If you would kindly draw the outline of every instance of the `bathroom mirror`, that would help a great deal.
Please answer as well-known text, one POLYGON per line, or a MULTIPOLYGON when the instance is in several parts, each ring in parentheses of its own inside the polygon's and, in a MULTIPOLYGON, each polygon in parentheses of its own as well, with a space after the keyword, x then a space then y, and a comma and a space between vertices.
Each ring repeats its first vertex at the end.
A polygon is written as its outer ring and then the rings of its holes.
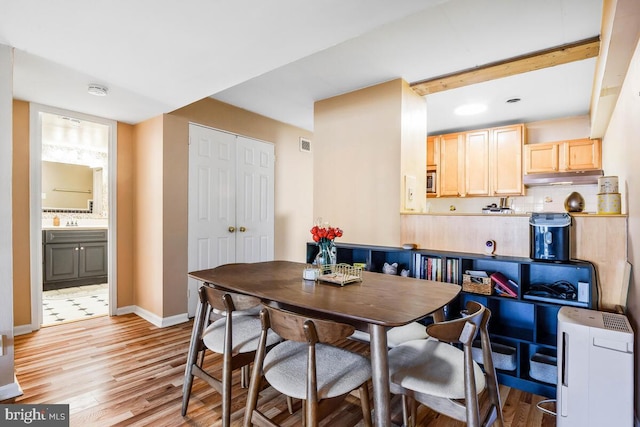
POLYGON ((96 196, 96 190, 101 191, 101 168, 94 168, 84 165, 42 161, 42 204, 44 212, 58 212, 91 213, 93 209, 93 201, 96 196))

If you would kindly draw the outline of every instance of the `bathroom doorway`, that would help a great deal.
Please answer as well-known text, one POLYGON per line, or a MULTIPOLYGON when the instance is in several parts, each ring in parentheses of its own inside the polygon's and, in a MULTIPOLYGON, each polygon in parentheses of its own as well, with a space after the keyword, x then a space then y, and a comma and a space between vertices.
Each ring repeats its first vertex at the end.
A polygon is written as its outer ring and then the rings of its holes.
POLYGON ((31 271, 32 329, 104 315, 115 314, 116 306, 109 301, 116 301, 115 260, 115 171, 116 125, 113 121, 55 108, 31 104, 31 148, 30 183, 31 203, 30 215, 31 229, 31 271))

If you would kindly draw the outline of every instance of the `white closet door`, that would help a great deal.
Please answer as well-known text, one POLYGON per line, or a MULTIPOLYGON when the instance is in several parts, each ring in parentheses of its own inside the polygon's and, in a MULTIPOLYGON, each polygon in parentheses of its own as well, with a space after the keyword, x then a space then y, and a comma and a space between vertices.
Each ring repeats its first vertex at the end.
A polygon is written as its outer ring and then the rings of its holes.
MULTIPOLYGON (((188 271, 211 268, 228 263, 273 260, 274 230, 274 148, 271 144, 192 124, 190 128, 189 169, 188 271)), ((188 314, 193 317, 198 300, 197 293, 199 282, 189 278, 188 314)))
POLYGON ((241 262, 256 262, 273 260, 274 250, 274 145, 240 136, 237 137, 237 144, 236 221, 237 225, 236 242, 236 261, 241 262))

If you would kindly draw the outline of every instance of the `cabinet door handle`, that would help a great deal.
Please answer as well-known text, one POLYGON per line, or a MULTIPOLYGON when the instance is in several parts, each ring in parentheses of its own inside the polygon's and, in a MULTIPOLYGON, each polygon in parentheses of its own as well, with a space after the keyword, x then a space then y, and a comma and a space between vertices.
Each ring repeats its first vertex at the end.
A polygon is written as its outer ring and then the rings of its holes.
POLYGON ((230 226, 229 225, 228 230, 231 233, 235 232, 236 229, 234 228, 236 227, 230 226))
POLYGON ((246 228, 241 226, 239 229, 240 232, 245 232, 246 230, 246 228))

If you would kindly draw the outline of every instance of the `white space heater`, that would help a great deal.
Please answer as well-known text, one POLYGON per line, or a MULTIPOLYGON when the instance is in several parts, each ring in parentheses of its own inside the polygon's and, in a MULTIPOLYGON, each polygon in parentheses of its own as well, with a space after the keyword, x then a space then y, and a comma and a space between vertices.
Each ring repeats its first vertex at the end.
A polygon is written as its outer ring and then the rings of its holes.
POLYGON ((633 426, 634 380, 633 356, 634 342, 633 331, 627 319, 624 315, 565 306, 558 311, 557 347, 558 351, 557 415, 556 426, 561 427, 573 426, 586 427, 617 426, 615 427, 633 426))

